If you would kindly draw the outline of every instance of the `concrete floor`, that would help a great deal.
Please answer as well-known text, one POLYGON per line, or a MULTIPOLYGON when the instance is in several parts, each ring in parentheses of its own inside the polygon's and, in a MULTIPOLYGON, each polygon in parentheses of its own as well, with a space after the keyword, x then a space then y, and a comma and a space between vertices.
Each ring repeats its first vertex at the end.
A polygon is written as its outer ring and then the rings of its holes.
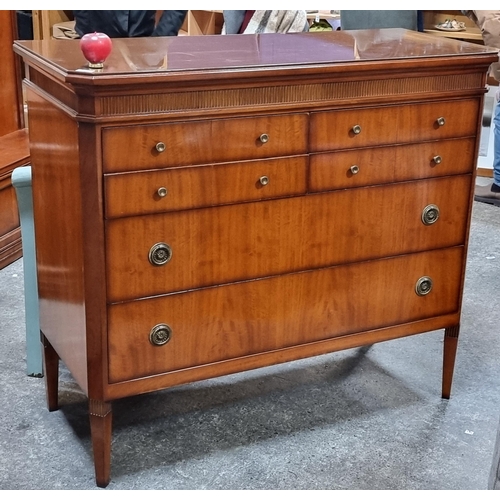
MULTIPOLYGON (((368 349, 355 349, 188 385, 118 401, 114 405, 112 464, 110 490, 254 490, 258 489, 365 490, 486 490, 500 410, 500 339, 499 335, 500 243, 500 208, 475 202, 470 242, 460 338, 451 400, 440 398, 443 332, 438 331, 374 345, 368 349)), ((25 376, 23 271, 21 260, 0 271, 0 361, 2 382, 0 392, 0 490, 95 490, 95 484, 86 399, 63 366, 60 381, 60 411, 49 413, 45 407, 44 379, 25 376)))

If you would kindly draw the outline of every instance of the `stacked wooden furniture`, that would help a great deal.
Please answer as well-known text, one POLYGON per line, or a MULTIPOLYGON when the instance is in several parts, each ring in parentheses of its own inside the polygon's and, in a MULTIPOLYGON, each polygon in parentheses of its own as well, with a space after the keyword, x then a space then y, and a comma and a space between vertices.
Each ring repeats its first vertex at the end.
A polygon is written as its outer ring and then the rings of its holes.
POLYGON ((103 71, 88 70, 76 41, 18 42, 15 47, 26 63, 32 159, 41 329, 43 336, 48 403, 50 411, 58 407, 58 359, 62 359, 89 399, 97 485, 106 486, 110 480, 111 402, 115 399, 244 370, 445 328, 442 396, 449 398, 459 329, 476 160, 486 74, 497 53, 488 48, 399 29, 255 36, 188 37, 117 40, 103 71))
POLYGON ((187 35, 191 36, 220 34, 222 29, 223 21, 222 10, 188 10, 185 20, 179 32, 179 35, 187 35))
POLYGON ((72 11, 64 10, 32 10, 33 33, 33 37, 35 40, 44 39, 50 39, 54 34, 54 25, 58 25, 62 23, 67 26, 68 24, 73 22, 73 15, 72 11))
POLYGON ((2 64, 0 68, 0 114, 1 118, 0 123, 0 269, 4 268, 22 256, 22 247, 20 223, 15 191, 12 185, 11 176, 15 167, 29 163, 29 148, 27 132, 24 128, 24 118, 21 93, 21 76, 19 62, 13 51, 13 42, 17 36, 17 24, 15 11, 4 10, 0 12, 0 21, 2 28, 0 32, 0 51, 2 64))

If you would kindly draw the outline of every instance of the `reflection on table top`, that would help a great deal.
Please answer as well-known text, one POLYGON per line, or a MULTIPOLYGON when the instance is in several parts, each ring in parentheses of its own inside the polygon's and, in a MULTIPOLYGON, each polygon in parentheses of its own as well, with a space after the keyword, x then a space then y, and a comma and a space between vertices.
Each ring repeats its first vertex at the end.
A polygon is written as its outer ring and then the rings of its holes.
POLYGON ((437 57, 464 57, 480 54, 491 54, 495 50, 483 46, 443 37, 436 37, 414 31, 395 29, 339 31, 315 33, 265 34, 253 35, 219 35, 180 37, 156 37, 113 39, 113 49, 102 70, 89 70, 79 46, 79 40, 43 40, 15 42, 15 50, 28 60, 44 60, 44 65, 52 68, 56 75, 68 81, 75 75, 91 75, 97 81, 101 78, 114 77, 127 78, 139 73, 151 73, 156 77, 191 72, 201 75, 205 72, 267 72, 290 66, 297 66, 305 70, 309 67, 324 64, 331 66, 337 64, 356 64, 382 60, 392 63, 403 60, 418 58, 431 60, 437 57))

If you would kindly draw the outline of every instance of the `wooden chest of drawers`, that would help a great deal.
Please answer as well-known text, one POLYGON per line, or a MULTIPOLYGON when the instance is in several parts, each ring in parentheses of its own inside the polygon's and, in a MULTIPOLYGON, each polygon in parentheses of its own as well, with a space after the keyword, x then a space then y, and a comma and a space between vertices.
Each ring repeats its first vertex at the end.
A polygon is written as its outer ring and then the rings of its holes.
POLYGON ((111 400, 179 384, 433 330, 445 328, 442 395, 449 398, 458 336, 478 142, 487 68, 498 57, 495 50, 399 29, 352 32, 115 40, 113 51, 103 71, 87 70, 76 41, 16 42, 15 49, 25 61, 34 195, 40 314, 49 410, 57 409, 58 360, 62 359, 88 397, 97 483, 105 487, 110 480, 111 400))

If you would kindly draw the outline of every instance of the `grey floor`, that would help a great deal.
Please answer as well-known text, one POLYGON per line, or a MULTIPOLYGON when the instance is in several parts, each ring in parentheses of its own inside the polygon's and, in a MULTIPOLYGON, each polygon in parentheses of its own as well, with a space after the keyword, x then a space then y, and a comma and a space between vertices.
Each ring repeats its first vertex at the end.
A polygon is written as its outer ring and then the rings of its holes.
MULTIPOLYGON (((500 415, 500 315, 499 306, 500 270, 500 208, 475 202, 474 206, 460 337, 451 400, 440 398, 443 332, 437 331, 375 345, 368 349, 355 349, 121 400, 114 404, 111 482, 107 489, 207 490, 276 489, 345 490, 486 490, 496 431, 500 415)), ((49 413, 45 407, 44 379, 25 376, 23 274, 22 259, 0 271, 0 488, 4 490, 94 490, 95 484, 86 399, 63 366, 60 380, 60 411, 49 413)))

